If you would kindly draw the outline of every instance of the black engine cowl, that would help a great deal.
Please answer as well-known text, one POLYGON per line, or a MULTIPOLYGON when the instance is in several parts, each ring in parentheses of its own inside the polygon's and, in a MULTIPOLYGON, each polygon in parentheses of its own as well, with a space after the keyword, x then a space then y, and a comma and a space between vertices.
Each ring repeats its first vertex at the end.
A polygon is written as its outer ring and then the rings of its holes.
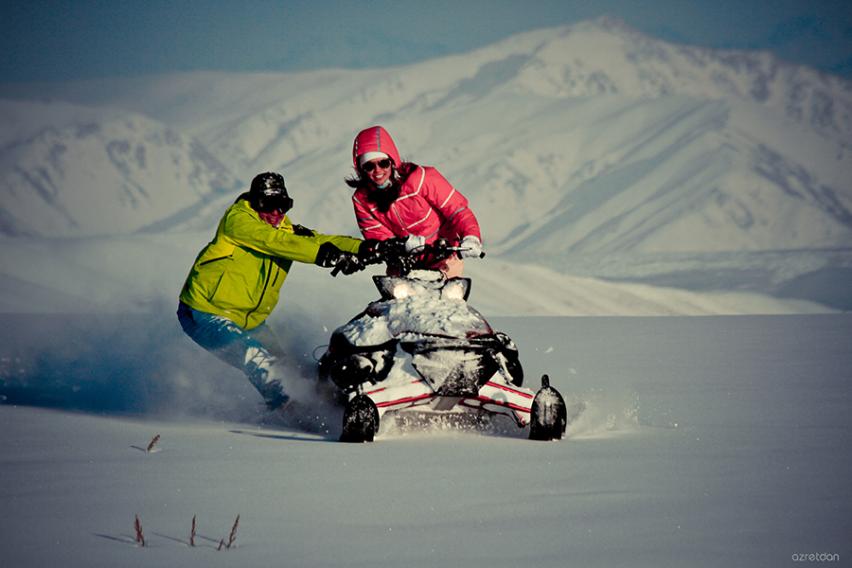
POLYGON ((318 365, 320 380, 330 380, 339 388, 345 391, 351 390, 359 385, 367 382, 376 383, 386 379, 392 367, 397 342, 393 340, 379 345, 366 347, 355 347, 341 334, 336 332, 332 335, 328 350, 321 358, 318 365))

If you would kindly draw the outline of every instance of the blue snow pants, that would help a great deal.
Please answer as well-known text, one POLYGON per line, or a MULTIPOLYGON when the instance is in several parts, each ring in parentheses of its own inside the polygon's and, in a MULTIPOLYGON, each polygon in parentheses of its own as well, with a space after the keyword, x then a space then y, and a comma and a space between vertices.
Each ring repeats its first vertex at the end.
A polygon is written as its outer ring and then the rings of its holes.
POLYGON ((232 321, 220 316, 195 310, 180 301, 177 313, 183 331, 196 343, 230 365, 244 372, 253 386, 257 389, 270 409, 278 408, 289 400, 289 395, 285 392, 283 384, 284 372, 279 363, 283 358, 283 352, 274 333, 265 323, 251 330, 245 330, 232 321))

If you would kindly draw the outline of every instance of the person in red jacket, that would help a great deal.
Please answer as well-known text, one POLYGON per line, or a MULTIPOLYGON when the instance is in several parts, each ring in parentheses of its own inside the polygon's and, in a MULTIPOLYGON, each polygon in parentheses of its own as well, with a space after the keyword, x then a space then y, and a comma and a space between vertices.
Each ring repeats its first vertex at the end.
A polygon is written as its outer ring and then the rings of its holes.
POLYGON ((436 168, 401 160, 395 144, 389 133, 382 126, 373 126, 363 130, 356 136, 353 146, 353 163, 356 174, 345 181, 355 189, 352 199, 357 223, 365 239, 383 240, 406 237, 409 250, 422 243, 431 243, 439 239, 445 239, 461 248, 460 257, 451 257, 434 266, 449 277, 461 275, 463 267, 462 258, 479 258, 484 254, 479 224, 466 198, 447 181, 436 168))

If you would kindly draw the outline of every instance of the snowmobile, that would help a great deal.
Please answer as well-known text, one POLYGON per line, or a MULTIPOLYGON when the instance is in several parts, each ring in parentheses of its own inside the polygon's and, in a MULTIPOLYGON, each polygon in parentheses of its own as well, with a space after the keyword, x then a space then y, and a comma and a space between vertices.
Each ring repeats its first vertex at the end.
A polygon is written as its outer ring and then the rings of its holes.
POLYGON ((381 298, 332 333, 329 344, 318 365, 320 380, 333 382, 345 402, 341 442, 373 442, 384 416, 417 412, 449 416, 463 414, 479 417, 508 416, 520 429, 529 426, 529 438, 536 440, 560 440, 565 433, 568 421, 565 401, 544 374, 539 391, 535 392, 523 386, 523 371, 516 345, 505 333, 494 330, 481 314, 467 303, 471 288, 471 279, 461 277, 447 279, 441 271, 424 268, 461 250, 439 241, 410 252, 400 251, 385 258, 389 275, 372 276, 381 298))

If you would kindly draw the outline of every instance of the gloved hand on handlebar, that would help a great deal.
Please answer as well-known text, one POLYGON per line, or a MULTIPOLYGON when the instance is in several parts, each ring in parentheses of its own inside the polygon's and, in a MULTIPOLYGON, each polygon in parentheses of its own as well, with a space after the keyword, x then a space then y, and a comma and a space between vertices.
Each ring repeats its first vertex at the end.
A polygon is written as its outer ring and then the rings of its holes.
POLYGON ((321 267, 332 268, 332 276, 336 276, 340 271, 345 275, 349 275, 364 269, 366 265, 359 258, 356 254, 341 250, 331 243, 327 242, 320 245, 315 263, 321 267))
POLYGON ((405 251, 411 253, 409 252, 415 251, 425 246, 426 242, 426 237, 413 234, 404 239, 405 245, 405 251))
POLYGON ((406 252, 406 238, 392 238, 387 240, 367 239, 359 246, 358 259, 366 265, 380 263, 394 257, 400 256, 406 252))
POLYGON ((460 256, 463 258, 480 258, 484 256, 483 246, 479 238, 473 235, 468 235, 463 238, 460 244, 459 249, 460 256))
POLYGON ((356 254, 346 252, 342 252, 337 259, 331 274, 335 277, 338 272, 342 272, 345 275, 350 275, 354 273, 365 269, 366 265, 360 260, 356 254))

